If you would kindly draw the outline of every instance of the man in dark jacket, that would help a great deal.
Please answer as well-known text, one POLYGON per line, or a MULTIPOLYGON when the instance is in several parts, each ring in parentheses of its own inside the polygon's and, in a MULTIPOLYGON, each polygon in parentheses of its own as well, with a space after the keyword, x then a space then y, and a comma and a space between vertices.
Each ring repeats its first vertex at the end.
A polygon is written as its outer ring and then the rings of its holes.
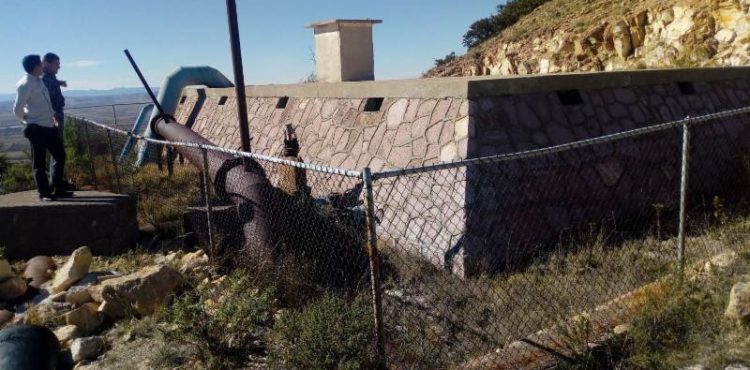
MULTIPOLYGON (((42 80, 49 93, 50 101, 53 111, 53 117, 58 129, 60 133, 60 138, 64 141, 64 115, 63 111, 65 104, 65 99, 61 91, 61 87, 67 87, 66 82, 58 80, 56 75, 60 68, 60 57, 54 53, 50 52, 43 56, 43 73, 42 80)), ((75 190, 75 186, 64 179, 61 185, 64 190, 71 191, 75 190)), ((50 167, 54 167, 56 161, 53 156, 50 167)))

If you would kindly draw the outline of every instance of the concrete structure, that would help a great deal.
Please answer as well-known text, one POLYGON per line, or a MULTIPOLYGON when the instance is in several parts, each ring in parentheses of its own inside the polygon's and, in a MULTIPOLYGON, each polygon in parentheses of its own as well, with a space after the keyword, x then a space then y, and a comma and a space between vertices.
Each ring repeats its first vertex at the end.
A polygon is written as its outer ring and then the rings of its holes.
MULTIPOLYGON (((457 78, 255 86, 246 87, 253 150, 263 154, 281 156, 285 124, 294 124, 301 146, 301 156, 307 162, 357 169, 368 166, 377 171, 540 148, 708 113, 750 105, 750 68, 719 68, 713 69, 655 70, 583 74, 540 75, 510 78, 457 78)), ((565 230, 614 217, 618 220, 652 211, 653 203, 673 207, 678 187, 679 132, 673 132, 603 145, 549 157, 548 162, 532 161, 447 171, 378 182, 375 190, 380 235, 438 265, 462 274, 474 274, 514 257, 533 253, 539 245, 554 243, 565 230)), ((697 195, 715 195, 724 193, 737 173, 737 159, 748 145, 748 117, 736 117, 696 131, 694 137, 691 192, 697 195)), ((219 146, 240 148, 233 90, 187 88, 176 117, 219 146)), ((311 182, 313 194, 347 190, 340 179, 315 176, 311 182)), ((275 169, 268 167, 272 179, 275 169)))
POLYGON ((76 197, 52 202, 39 202, 36 191, 24 192, 0 195, 0 246, 5 247, 5 257, 11 259, 25 259, 38 255, 67 255, 80 246, 88 246, 95 255, 118 253, 136 246, 138 227, 136 220, 136 201, 129 196, 93 191, 77 191, 76 197))
POLYGON ((315 35, 315 46, 316 72, 318 80, 322 82, 333 82, 374 80, 374 61, 372 35, 372 25, 383 22, 379 20, 357 20, 336 19, 332 20, 308 24, 306 28, 313 28, 315 35))

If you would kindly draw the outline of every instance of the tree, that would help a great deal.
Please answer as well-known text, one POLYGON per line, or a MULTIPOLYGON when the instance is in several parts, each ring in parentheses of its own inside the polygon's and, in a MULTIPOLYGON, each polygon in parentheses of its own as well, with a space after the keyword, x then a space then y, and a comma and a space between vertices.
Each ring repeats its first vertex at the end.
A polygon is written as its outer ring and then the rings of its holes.
POLYGON ((516 23, 522 17, 530 13, 535 9, 550 0, 509 0, 504 4, 498 5, 496 14, 487 18, 483 18, 473 23, 463 37, 463 42, 464 46, 471 48, 477 45, 516 23))

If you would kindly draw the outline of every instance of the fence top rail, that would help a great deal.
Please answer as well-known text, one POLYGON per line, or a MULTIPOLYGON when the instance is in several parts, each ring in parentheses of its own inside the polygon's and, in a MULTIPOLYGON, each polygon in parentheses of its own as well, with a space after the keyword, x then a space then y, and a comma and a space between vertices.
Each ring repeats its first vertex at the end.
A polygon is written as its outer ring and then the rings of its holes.
POLYGON ((655 132, 662 131, 681 126, 695 125, 723 118, 727 118, 750 113, 750 106, 693 117, 688 116, 683 119, 635 129, 588 139, 571 142, 554 146, 517 152, 440 163, 418 167, 380 171, 372 173, 373 180, 416 174, 440 170, 464 167, 471 165, 496 163, 508 161, 532 158, 584 147, 635 137, 655 132))
POLYGON ((83 106, 65 107, 65 110, 72 110, 89 109, 94 108, 113 107, 124 106, 141 105, 152 104, 149 102, 131 102, 129 103, 121 103, 105 104, 99 105, 83 106))
POLYGON ((189 142, 178 142, 148 138, 142 135, 114 127, 88 119, 82 116, 74 115, 70 115, 86 124, 96 126, 116 133, 129 136, 139 140, 151 143, 171 146, 188 147, 211 151, 219 152, 236 156, 249 158, 266 162, 288 165, 289 166, 318 172, 358 178, 362 178, 362 172, 357 170, 353 170, 326 166, 300 162, 261 154, 247 152, 210 145, 206 145, 189 142))

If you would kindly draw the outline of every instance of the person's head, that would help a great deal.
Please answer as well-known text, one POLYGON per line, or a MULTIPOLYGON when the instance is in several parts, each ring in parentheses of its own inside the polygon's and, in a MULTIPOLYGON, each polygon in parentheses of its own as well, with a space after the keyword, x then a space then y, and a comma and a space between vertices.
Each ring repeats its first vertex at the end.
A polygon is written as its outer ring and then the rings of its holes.
POLYGON ((42 75, 43 69, 42 61, 40 56, 32 54, 33 55, 28 55, 23 58, 22 63, 24 70, 28 73, 38 77, 42 75))
POLYGON ((60 60, 59 56, 53 53, 49 52, 49 53, 45 54, 43 58, 43 66, 44 72, 49 73, 56 74, 60 68, 60 60))

